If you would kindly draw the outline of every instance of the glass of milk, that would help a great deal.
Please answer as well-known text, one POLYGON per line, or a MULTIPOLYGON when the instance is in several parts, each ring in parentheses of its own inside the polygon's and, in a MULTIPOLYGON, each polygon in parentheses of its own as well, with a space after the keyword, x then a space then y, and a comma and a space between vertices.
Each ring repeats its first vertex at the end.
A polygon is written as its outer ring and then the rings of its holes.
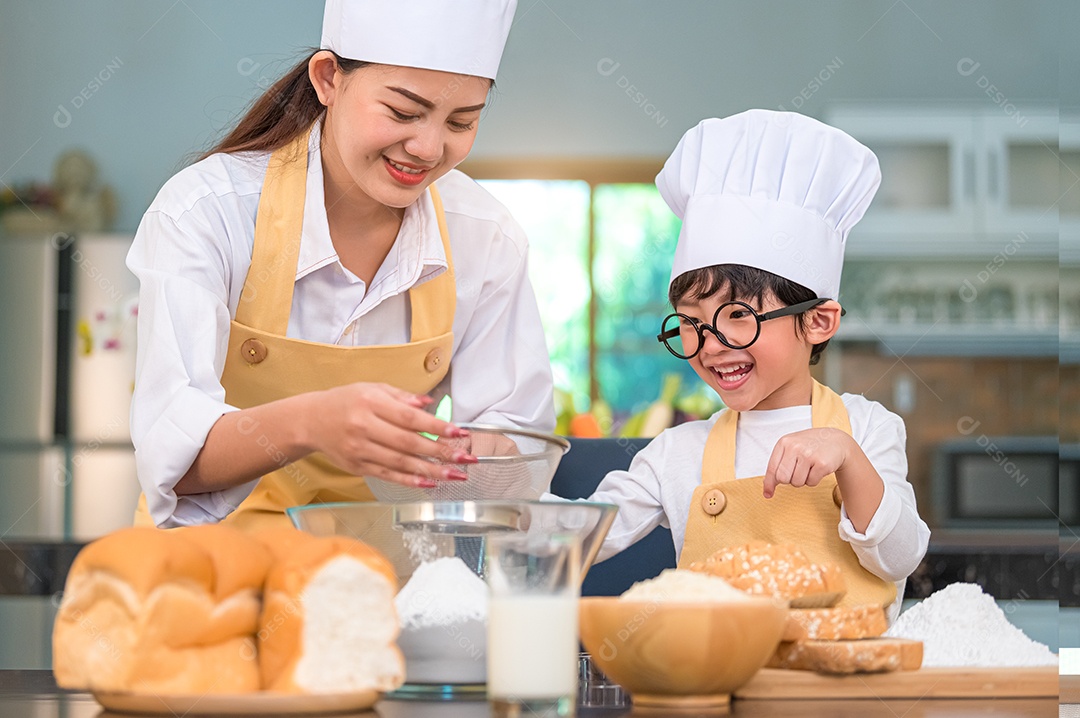
POLYGON ((485 570, 489 591, 487 650, 487 694, 495 715, 574 716, 578 688, 577 665, 579 648, 578 627, 578 599, 580 594, 581 546, 580 537, 567 534, 545 535, 523 533, 488 536, 485 570))

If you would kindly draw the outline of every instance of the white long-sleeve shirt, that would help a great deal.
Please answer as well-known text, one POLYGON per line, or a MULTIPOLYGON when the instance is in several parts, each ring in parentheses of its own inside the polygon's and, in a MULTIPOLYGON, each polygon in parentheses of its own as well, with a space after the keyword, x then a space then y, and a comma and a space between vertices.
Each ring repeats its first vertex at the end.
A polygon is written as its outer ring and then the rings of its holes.
MULTIPOLYGON (((190 467, 217 418, 236 408, 226 405, 221 381, 230 327, 251 261, 255 219, 269 153, 216 154, 183 170, 166 183, 143 218, 126 262, 140 281, 136 381, 130 418, 139 479, 153 517, 160 527, 219 521, 251 491, 255 481, 220 492, 177 497, 173 488, 190 467)), ((465 175, 454 170, 437 182, 444 206, 456 278, 457 296, 449 383, 454 421, 505 424, 544 431, 554 428, 551 373, 541 321, 527 271, 527 241, 521 228, 499 202, 465 175)), ((410 311, 407 290, 446 271, 447 264, 430 195, 407 207, 396 242, 368 286, 341 264, 332 244, 325 211, 318 122, 311 133, 303 228, 287 337, 343 346, 399 344, 409 341, 410 311)))
MULTIPOLYGON (((851 545, 863 567, 873 574, 897 583, 897 601, 889 608, 890 622, 898 613, 906 579, 916 568, 927 550, 930 530, 918 515, 914 492, 907 479, 906 434, 902 420, 879 404, 859 395, 845 394, 841 396, 849 415, 853 436, 884 481, 883 499, 863 534, 855 530, 843 506, 838 529, 840 537, 851 545)), ((665 431, 636 454, 628 470, 609 472, 588 500, 618 505, 619 511, 597 558, 601 561, 637 542, 660 524, 671 529, 677 556, 681 553, 693 491, 701 482, 705 442, 717 416, 710 419, 683 424, 665 431)), ((739 479, 764 475, 775 443, 781 436, 812 427, 810 405, 740 413, 736 437, 735 477, 739 479)))

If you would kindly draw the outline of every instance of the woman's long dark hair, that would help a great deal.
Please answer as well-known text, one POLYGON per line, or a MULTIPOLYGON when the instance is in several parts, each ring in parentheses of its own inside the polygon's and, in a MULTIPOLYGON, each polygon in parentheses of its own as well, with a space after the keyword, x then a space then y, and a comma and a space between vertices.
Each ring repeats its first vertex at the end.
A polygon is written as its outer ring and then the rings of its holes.
MULTIPOLYGON (((325 110, 309 78, 307 65, 317 50, 312 52, 269 88, 257 99, 232 131, 218 143, 198 158, 203 159, 213 154, 255 151, 272 151, 284 145, 308 128, 325 110)), ((372 63, 342 58, 334 54, 341 72, 346 74, 372 63)))

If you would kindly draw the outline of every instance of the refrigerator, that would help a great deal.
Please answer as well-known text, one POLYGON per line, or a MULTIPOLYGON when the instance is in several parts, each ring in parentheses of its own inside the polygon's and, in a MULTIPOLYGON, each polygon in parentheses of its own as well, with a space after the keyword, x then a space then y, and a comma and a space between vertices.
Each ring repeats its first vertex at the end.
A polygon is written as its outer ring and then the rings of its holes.
POLYGON ((0 527, 0 540, 90 540, 130 523, 139 492, 129 429, 129 411, 134 379, 138 283, 123 263, 133 236, 129 234, 70 234, 0 236, 0 527))

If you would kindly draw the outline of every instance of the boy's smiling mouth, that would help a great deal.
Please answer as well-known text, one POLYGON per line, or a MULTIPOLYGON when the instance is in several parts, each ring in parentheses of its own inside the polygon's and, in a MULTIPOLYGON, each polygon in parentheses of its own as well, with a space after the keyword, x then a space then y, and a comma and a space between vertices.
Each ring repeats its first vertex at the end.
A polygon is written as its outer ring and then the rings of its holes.
POLYGON ((747 378, 751 372, 754 365, 749 362, 741 362, 737 363, 721 365, 709 367, 717 377, 720 388, 726 390, 731 390, 739 387, 747 378))

